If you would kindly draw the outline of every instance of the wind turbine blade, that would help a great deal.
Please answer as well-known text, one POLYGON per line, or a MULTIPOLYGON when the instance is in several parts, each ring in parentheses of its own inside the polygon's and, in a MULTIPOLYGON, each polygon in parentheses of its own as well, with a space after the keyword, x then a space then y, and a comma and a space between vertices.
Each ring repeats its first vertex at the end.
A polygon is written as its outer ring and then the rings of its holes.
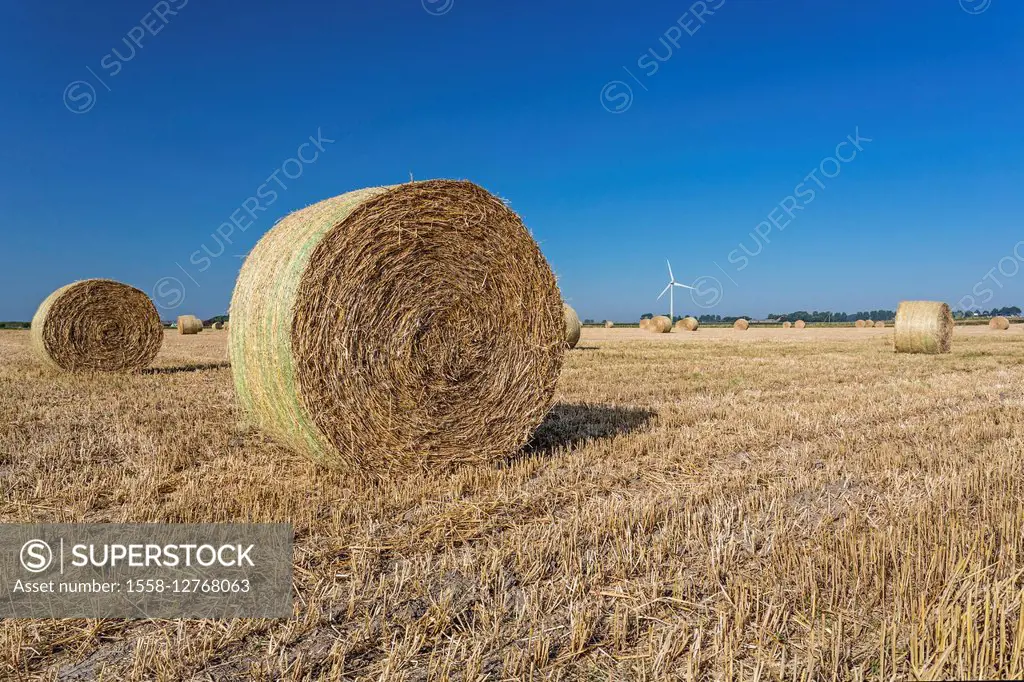
POLYGON ((666 258, 666 262, 668 266, 668 270, 670 275, 670 281, 674 282, 674 276, 672 272, 670 263, 666 258))
POLYGON ((671 283, 659 294, 658 299, 662 298, 666 292, 667 292, 672 288, 672 284, 671 283))
POLYGON ((674 286, 679 287, 686 289, 690 289, 693 290, 696 288, 676 282, 675 281, 674 286))

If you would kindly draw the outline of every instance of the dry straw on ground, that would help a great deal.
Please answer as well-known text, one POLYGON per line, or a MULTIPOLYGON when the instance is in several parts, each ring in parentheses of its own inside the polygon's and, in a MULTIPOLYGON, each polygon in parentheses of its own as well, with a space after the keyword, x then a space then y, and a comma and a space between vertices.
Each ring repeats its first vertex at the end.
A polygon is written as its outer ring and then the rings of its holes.
POLYGON ((518 216, 497 198, 470 182, 438 180, 358 190, 321 202, 287 216, 260 240, 243 264, 232 299, 229 350, 239 403, 259 426, 285 444, 325 465, 385 478, 392 471, 498 460, 521 448, 548 411, 565 354, 565 326, 561 298, 553 272, 518 216))
POLYGON ((736 320, 734 324, 734 329, 742 331, 745 331, 749 329, 749 322, 745 319, 740 319, 736 320))
POLYGON ((687 331, 697 331, 700 325, 698 320, 691 315, 680 320, 676 324, 677 328, 687 331))
POLYGON ((31 322, 31 343, 38 357, 47 365, 66 371, 132 371, 147 367, 159 351, 163 337, 163 328, 155 306, 145 293, 128 285, 105 279, 91 279, 68 284, 49 295, 39 307, 31 322))
POLYGON ((947 353, 951 350, 954 321, 949 307, 946 303, 925 301, 905 301, 900 303, 895 320, 895 347, 897 352, 934 354, 947 353))
POLYGON ((990 328, 997 330, 1004 331, 1010 329, 1010 323, 1008 318, 1002 316, 992 317, 989 324, 990 328))
POLYGON ((806 322, 803 320, 799 320, 793 325, 798 329, 804 329, 806 326, 806 322))
POLYGON ((203 331, 203 322, 193 315, 183 315, 178 317, 177 322, 177 327, 179 335, 193 335, 203 331))
POLYGON ((570 349, 575 348, 579 341, 581 332, 581 324, 578 316, 574 309, 566 304, 563 304, 563 311, 565 327, 565 334, 566 346, 570 349))

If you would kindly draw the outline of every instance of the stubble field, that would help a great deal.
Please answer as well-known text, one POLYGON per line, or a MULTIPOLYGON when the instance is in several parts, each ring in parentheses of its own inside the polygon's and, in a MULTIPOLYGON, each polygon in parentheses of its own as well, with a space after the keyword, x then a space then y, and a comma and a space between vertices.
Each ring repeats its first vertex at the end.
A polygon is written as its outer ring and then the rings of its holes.
POLYGON ((895 355, 889 329, 713 330, 656 336, 639 330, 585 329, 580 346, 568 354, 553 411, 526 452, 499 464, 374 482, 318 469, 249 428, 234 403, 225 332, 167 336, 154 371, 134 376, 72 376, 46 372, 29 354, 27 332, 0 332, 0 522, 289 522, 295 525, 294 617, 289 620, 184 621, 0 620, 0 679, 370 679, 882 679, 1019 677, 1024 675, 1024 331, 1007 332, 958 328, 952 354, 938 357, 895 355))

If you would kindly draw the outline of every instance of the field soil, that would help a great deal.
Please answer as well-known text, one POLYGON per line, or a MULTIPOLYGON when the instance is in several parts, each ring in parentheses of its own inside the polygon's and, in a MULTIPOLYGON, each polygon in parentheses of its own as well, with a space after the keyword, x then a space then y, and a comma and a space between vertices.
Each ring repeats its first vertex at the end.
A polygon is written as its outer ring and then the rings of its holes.
POLYGON ((218 680, 764 679, 849 680, 1021 678, 1024 667, 1024 330, 1006 332, 958 328, 949 356, 896 355, 890 329, 713 329, 657 335, 635 329, 585 329, 578 349, 569 352, 552 412, 527 450, 494 465, 402 475, 382 482, 318 468, 252 429, 236 406, 226 352, 227 332, 168 333, 154 370, 134 375, 66 375, 45 370, 29 353, 27 331, 0 331, 0 522, 290 522, 295 528, 294 617, 286 620, 178 621, 0 620, 0 679, 218 680))

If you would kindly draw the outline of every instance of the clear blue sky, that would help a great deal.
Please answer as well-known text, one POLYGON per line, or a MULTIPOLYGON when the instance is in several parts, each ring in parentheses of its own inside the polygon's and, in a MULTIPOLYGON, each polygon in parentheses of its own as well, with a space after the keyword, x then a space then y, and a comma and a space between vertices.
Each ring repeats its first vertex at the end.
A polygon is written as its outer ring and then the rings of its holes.
POLYGON ((683 293, 675 311, 762 315, 772 310, 893 308, 903 298, 934 298, 956 304, 1006 258, 985 307, 1024 303, 1024 275, 1013 249, 1024 237, 1024 44, 1024 3, 1013 0, 708 0, 693 10, 684 2, 393 0, 278 3, 195 0, 82 2, 3 0, 2 121, 0 319, 28 319, 48 292, 76 278, 109 277, 133 284, 171 304, 184 295, 180 308, 160 310, 166 319, 185 312, 207 317, 226 311, 241 256, 281 215, 354 188, 436 177, 469 178, 508 199, 536 236, 580 317, 628 319, 664 308, 653 301, 667 279, 666 256, 683 283, 710 275, 722 283, 716 306, 701 311, 683 293), (300 178, 285 180, 251 223, 242 206, 317 131, 336 142, 304 147, 300 178), (743 249, 758 252, 751 234, 762 221, 789 219, 777 208, 802 183, 817 192, 784 229, 760 227, 770 241, 741 271, 743 249), (870 141, 831 178, 804 180, 816 167, 833 174, 836 145, 857 130, 870 141), (216 254, 222 248, 210 235, 234 213, 243 225, 219 258, 189 260, 205 246, 216 254))

